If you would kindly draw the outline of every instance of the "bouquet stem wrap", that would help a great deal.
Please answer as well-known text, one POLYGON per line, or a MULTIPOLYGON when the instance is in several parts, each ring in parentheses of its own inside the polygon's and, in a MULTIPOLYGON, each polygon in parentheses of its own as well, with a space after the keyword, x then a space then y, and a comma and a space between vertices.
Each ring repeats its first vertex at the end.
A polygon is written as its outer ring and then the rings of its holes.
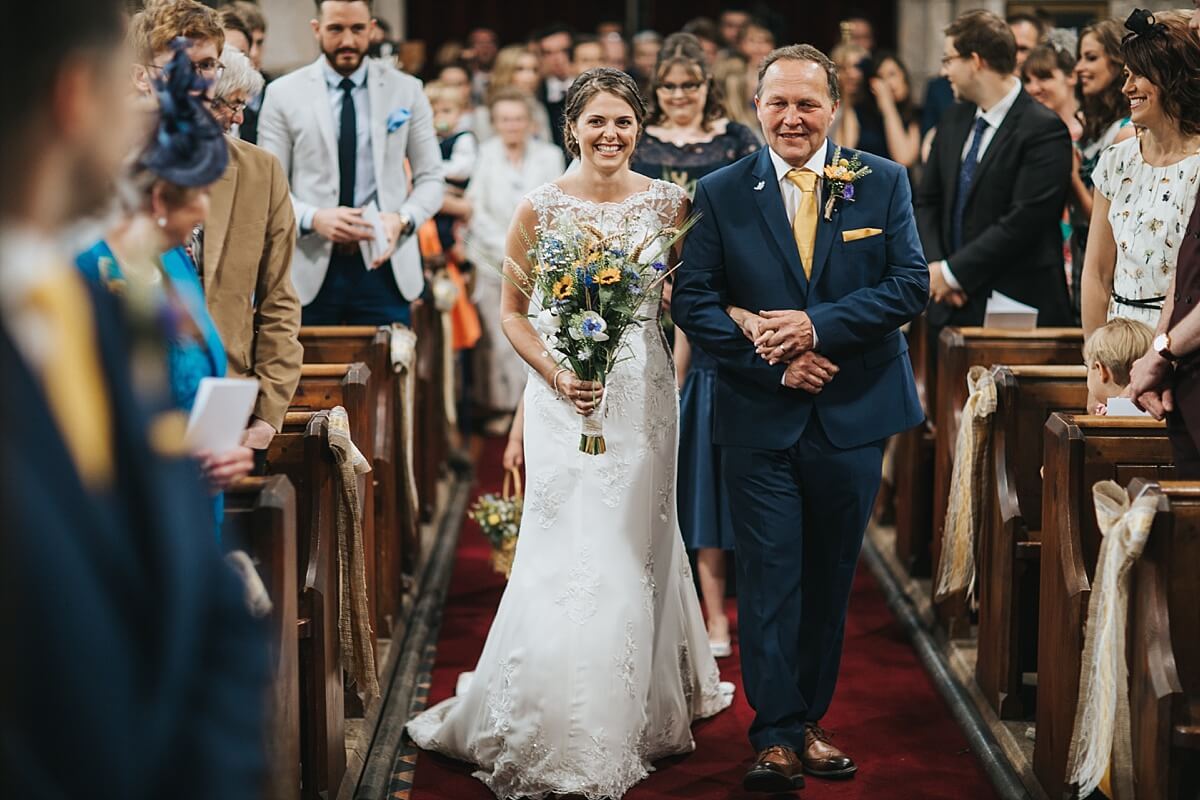
POLYGON ((603 434, 603 420, 606 410, 606 395, 603 395, 599 403, 591 415, 582 417, 580 444, 580 451, 590 455, 603 455, 606 451, 606 444, 603 434))

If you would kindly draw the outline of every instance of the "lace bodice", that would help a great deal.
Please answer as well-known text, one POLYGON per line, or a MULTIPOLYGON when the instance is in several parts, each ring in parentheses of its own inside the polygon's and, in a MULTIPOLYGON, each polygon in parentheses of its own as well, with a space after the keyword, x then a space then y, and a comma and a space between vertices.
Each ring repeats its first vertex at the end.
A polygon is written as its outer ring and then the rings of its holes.
POLYGON ((561 214, 567 214, 574 220, 588 223, 609 234, 634 225, 648 233, 671 225, 677 218, 682 205, 687 199, 687 195, 680 187, 662 180, 652 180, 648 188, 630 195, 619 202, 594 202, 565 193, 556 183, 545 183, 526 196, 538 216, 539 226, 551 227, 561 214))

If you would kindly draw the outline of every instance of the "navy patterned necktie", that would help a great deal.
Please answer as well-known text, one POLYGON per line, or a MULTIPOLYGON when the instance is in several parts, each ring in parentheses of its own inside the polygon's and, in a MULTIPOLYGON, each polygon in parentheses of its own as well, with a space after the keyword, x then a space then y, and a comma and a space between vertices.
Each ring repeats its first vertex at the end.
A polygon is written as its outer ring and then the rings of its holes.
POLYGON ((348 78, 343 78, 339 85, 343 93, 342 99, 338 148, 340 181, 339 206, 353 207, 355 202, 357 132, 357 124, 356 111, 352 93, 355 84, 348 78))
POLYGON ((951 242, 953 251, 959 250, 963 243, 963 216, 978 165, 980 147, 984 133, 988 126, 988 122, 982 117, 976 117, 973 133, 973 137, 965 158, 961 165, 958 176, 957 188, 953 213, 951 242))

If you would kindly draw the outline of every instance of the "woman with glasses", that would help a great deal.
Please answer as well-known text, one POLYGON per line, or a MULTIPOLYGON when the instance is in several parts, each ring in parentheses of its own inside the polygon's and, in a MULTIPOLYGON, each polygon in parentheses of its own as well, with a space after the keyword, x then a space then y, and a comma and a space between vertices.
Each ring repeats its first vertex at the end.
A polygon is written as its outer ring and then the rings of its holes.
MULTIPOLYGON (((758 139, 747 126, 727 119, 721 96, 709 72, 701 44, 695 36, 681 32, 665 39, 652 78, 646 131, 633 156, 631 167, 638 173, 676 183, 691 195, 699 179, 760 149, 758 139)), ((697 348, 690 347, 681 331, 676 330, 674 351, 678 383, 682 386, 678 491, 678 511, 681 530, 688 548, 697 551, 697 566, 711 647, 718 658, 732 655, 729 623, 724 611, 726 568, 724 551, 734 549, 732 524, 721 487, 718 454, 710 438, 716 381, 716 362, 697 348)))
MULTIPOLYGON (((142 152, 130 167, 123 193, 126 211, 103 239, 77 258, 77 266, 90 279, 126 297, 131 306, 143 310, 139 317, 157 323, 166 342, 169 403, 185 412, 192 409, 202 378, 225 376, 227 360, 220 336, 207 310, 199 272, 196 230, 208 217, 210 186, 224 174, 230 156, 221 128, 207 110, 201 96, 207 87, 180 44, 153 84, 158 102, 157 122, 142 152)), ((228 452, 197 454, 213 492, 219 492, 253 470, 253 452, 247 447, 237 447, 228 452)), ((221 494, 213 502, 218 525, 221 517, 221 494)))
POLYGON ((1125 64, 1123 93, 1129 102, 1131 119, 1139 134, 1104 151, 1093 174, 1096 190, 1082 278, 1082 319, 1085 337, 1114 317, 1128 317, 1155 327, 1172 283, 1181 242, 1200 187, 1200 87, 1193 76, 1200 74, 1200 47, 1185 18, 1168 12, 1156 16, 1139 9, 1130 15, 1121 48, 1125 64))

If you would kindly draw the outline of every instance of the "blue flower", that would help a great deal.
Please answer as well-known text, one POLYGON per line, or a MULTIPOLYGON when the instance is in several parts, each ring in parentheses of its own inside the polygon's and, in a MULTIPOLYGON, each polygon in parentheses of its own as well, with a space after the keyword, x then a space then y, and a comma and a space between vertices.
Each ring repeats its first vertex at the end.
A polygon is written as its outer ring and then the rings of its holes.
POLYGON ((853 201, 855 192, 853 184, 847 183, 843 186, 842 195, 843 199, 849 201, 853 201))
POLYGON ((412 116, 411 110, 405 107, 401 107, 392 111, 387 118, 387 133, 390 134, 394 132, 404 125, 412 116))
POLYGON ((666 268, 666 264, 661 261, 655 261, 652 265, 653 269, 658 272, 663 272, 666 268))
POLYGON ((577 340, 587 339, 596 342, 603 342, 608 340, 607 329, 607 323, 599 314, 593 311, 588 311, 581 315, 569 332, 570 337, 577 340))

